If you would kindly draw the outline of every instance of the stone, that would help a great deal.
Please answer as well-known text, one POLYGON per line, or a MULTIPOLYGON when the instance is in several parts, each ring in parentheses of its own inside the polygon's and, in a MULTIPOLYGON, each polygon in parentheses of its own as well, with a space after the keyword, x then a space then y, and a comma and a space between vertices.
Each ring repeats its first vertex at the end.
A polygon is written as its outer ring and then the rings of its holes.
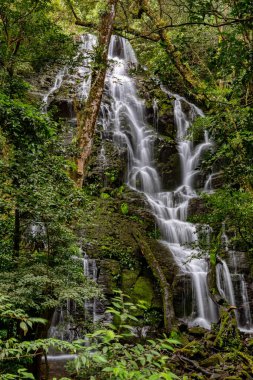
POLYGON ((100 261, 98 266, 99 270, 98 283, 103 289, 104 293, 108 295, 112 295, 114 292, 114 290, 118 288, 118 281, 120 274, 120 264, 118 261, 110 259, 105 259, 100 261))
POLYGON ((207 330, 205 328, 197 326, 195 326, 188 329, 189 334, 197 337, 202 337, 206 334, 207 330))
POLYGON ((215 354, 213 355, 212 355, 208 358, 203 360, 200 362, 200 366, 205 367, 215 367, 216 365, 220 365, 224 361, 221 355, 219 354, 215 354))
POLYGON ((220 379, 220 376, 222 375, 215 373, 211 375, 210 379, 220 379))
POLYGON ((124 293, 128 294, 129 292, 134 286, 137 280, 138 276, 140 272, 139 270, 133 270, 123 269, 121 275, 121 285, 123 293, 124 293))
POLYGON ((152 305, 152 301, 154 297, 154 292, 153 285, 151 279, 146 277, 140 276, 137 280, 134 286, 132 294, 133 299, 137 302, 142 301, 144 301, 147 307, 150 308, 152 305))

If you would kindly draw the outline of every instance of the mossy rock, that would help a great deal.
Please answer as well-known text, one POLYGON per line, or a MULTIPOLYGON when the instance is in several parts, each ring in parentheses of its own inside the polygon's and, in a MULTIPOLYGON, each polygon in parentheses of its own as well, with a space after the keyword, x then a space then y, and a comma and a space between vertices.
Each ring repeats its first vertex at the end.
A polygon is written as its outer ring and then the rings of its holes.
POLYGON ((203 337, 206 334, 207 330, 205 328, 197 326, 195 326, 188 329, 189 334, 195 336, 199 337, 203 337))
POLYGON ((100 273, 98 281, 100 285, 102 285, 103 289, 106 294, 113 294, 114 290, 118 288, 118 284, 120 276, 120 264, 118 261, 110 259, 104 259, 106 260, 101 260, 99 264, 100 273))
POLYGON ((155 294, 154 293, 153 285, 151 279, 147 277, 140 276, 135 283, 132 293, 133 300, 136 302, 144 301, 148 309, 152 306, 152 302, 155 294))
POLYGON ((198 360, 201 356, 203 359, 205 352, 204 354, 203 346, 196 340, 194 340, 190 342, 185 346, 179 350, 177 351, 190 358, 193 358, 198 357, 198 360))
POLYGON ((140 272, 139 270, 132 270, 124 269, 122 270, 121 281, 121 285, 123 293, 129 294, 129 292, 134 286, 136 282, 140 272))
POLYGON ((200 365, 204 367, 214 367, 223 363, 224 361, 224 360, 221 355, 222 354, 217 353, 217 354, 212 355, 208 358, 200 362, 200 365))

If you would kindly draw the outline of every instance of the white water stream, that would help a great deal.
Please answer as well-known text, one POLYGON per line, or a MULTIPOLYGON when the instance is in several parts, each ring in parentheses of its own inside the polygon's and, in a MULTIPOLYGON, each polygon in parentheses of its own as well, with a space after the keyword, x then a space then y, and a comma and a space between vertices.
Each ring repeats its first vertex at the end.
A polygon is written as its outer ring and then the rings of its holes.
POLYGON ((226 299, 229 304, 237 307, 236 314, 237 321, 239 329, 244 332, 253 333, 253 326, 249 301, 247 285, 245 281, 244 274, 238 272, 238 261, 234 252, 229 249, 229 240, 226 231, 225 223, 223 221, 222 226, 221 244, 223 244, 223 248, 227 253, 230 258, 232 255, 232 270, 229 270, 228 266, 225 260, 221 260, 216 267, 217 281, 217 285, 220 293, 223 298, 226 299))

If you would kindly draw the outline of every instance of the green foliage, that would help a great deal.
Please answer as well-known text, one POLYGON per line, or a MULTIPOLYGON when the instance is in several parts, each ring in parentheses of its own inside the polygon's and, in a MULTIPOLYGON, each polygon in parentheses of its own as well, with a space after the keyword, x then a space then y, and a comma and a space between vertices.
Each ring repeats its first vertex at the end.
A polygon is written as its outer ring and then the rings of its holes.
POLYGON ((76 371, 79 378, 88 377, 91 379, 108 379, 108 375, 112 379, 117 380, 122 379, 149 380, 168 379, 170 380, 179 378, 168 368, 168 359, 172 355, 175 345, 181 344, 177 340, 169 338, 165 336, 161 339, 147 340, 144 343, 134 342, 133 327, 138 321, 134 314, 138 307, 145 309, 144 304, 135 305, 128 301, 122 293, 118 291, 118 295, 112 300, 112 306, 106 311, 114 316, 114 322, 108 325, 106 329, 96 331, 89 335, 89 346, 84 348, 73 365, 70 365, 71 369, 76 371))
POLYGON ((123 215, 127 215, 129 211, 128 204, 126 203, 122 203, 120 207, 121 211, 121 212, 123 215))
POLYGON ((18 78, 14 76, 19 72, 30 71, 31 69, 40 70, 48 63, 63 62, 73 55, 74 45, 70 37, 65 34, 56 23, 50 20, 49 15, 53 9, 50 1, 45 0, 36 2, 33 0, 16 1, 1 0, 0 5, 0 16, 1 20, 0 27, 1 46, 0 59, 1 65, 3 69, 0 73, 5 88, 12 93, 17 91, 16 85, 18 78), (4 79, 7 73, 8 78, 4 79))
POLYGON ((215 266, 217 261, 216 256, 217 255, 213 252, 211 252, 210 255, 210 264, 213 266, 215 266))
POLYGON ((109 199, 110 197, 111 196, 107 193, 102 192, 100 195, 101 198, 104 199, 109 199))
MULTIPOLYGON (((0 209, 0 239, 1 259, 0 290, 4 295, 9 294, 16 309, 23 309, 25 313, 35 318, 51 318, 54 308, 65 303, 67 299, 73 300, 83 308, 84 300, 98 295, 97 286, 83 276, 83 268, 80 252, 80 239, 77 233, 82 226, 81 221, 85 218, 83 209, 86 204, 86 198, 83 192, 75 187, 68 174, 68 162, 65 158, 65 149, 60 137, 61 131, 60 126, 34 107, 15 99, 11 99, 5 95, 0 95, 1 144, 1 158, 0 162, 2 174, 0 182, 0 192, 1 196, 0 209)), ((19 329, 23 331, 22 340, 26 334, 28 341, 33 333, 33 339, 39 334, 46 337, 48 327, 41 328, 41 331, 29 332, 27 320, 22 320, 19 329)), ((17 330, 10 325, 8 329, 16 339, 17 330)))
MULTIPOLYGON (((2 130, 5 136, 15 148, 19 147, 21 149, 28 149, 32 151, 39 147, 38 146, 43 144, 45 140, 55 136, 57 129, 56 123, 52 122, 46 115, 42 114, 34 107, 19 100, 14 100, 5 95, 0 94, 0 121, 2 130)), ((21 151, 23 155, 25 152, 21 151)))
POLYGON ((123 267, 131 269, 135 266, 135 259, 132 255, 132 248, 130 247, 126 247, 112 237, 108 236, 108 237, 104 238, 101 245, 100 245, 99 249, 101 253, 102 257, 107 258, 114 259, 118 260, 123 267))
POLYGON ((244 187, 245 189, 253 184, 253 176, 252 153, 253 143, 252 130, 253 126, 252 122, 253 118, 253 111, 250 107, 242 108, 236 107, 227 109, 225 114, 219 107, 220 113, 216 113, 205 118, 205 124, 215 142, 215 147, 212 153, 210 152, 203 165, 217 167, 222 170, 227 184, 244 187))
POLYGON ((253 200, 252 193, 243 190, 239 191, 229 188, 225 188, 218 190, 213 194, 203 196, 206 206, 206 211, 204 214, 198 215, 192 219, 196 222, 200 222, 211 226, 212 230, 211 248, 215 251, 211 253, 211 258, 214 263, 215 259, 215 255, 222 253, 222 244, 221 240, 222 230, 222 225, 225 221, 226 231, 229 236, 231 245, 235 248, 241 251, 249 252, 253 252, 252 226, 253 222, 253 200))
POLYGON ((110 181, 108 182, 114 183, 118 178, 119 173, 118 172, 116 169, 112 169, 105 171, 105 173, 104 173, 107 178, 110 181))

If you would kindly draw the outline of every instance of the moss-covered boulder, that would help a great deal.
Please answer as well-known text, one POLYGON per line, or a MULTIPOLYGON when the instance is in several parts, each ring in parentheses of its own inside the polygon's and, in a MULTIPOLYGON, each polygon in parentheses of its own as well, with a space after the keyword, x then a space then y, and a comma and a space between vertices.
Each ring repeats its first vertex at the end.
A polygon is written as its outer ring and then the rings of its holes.
POLYGON ((136 302, 143 301, 148 308, 151 308, 152 304, 152 300, 153 300, 155 295, 154 293, 152 281, 151 279, 146 277, 140 276, 137 280, 135 284, 132 292, 132 296, 133 298, 136 302))
POLYGON ((140 270, 133 270, 123 269, 121 273, 121 286, 123 293, 128 294, 132 289, 135 285, 138 277, 140 273, 140 270))
POLYGON ((221 365, 224 361, 221 354, 219 353, 215 354, 214 354, 204 360, 203 359, 200 363, 201 366, 206 367, 215 367, 217 365, 221 365))

